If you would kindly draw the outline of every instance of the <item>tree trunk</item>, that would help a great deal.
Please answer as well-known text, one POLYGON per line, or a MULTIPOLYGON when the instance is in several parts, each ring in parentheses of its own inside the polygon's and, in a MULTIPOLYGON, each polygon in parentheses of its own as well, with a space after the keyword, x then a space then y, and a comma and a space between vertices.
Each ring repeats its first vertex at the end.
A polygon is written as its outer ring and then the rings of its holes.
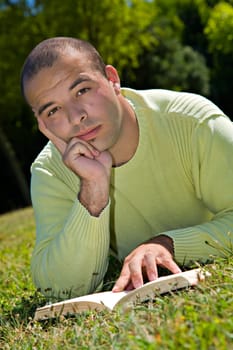
POLYGON ((13 173, 20 192, 24 200, 26 206, 27 205, 31 205, 29 186, 28 185, 25 176, 22 171, 20 164, 17 158, 14 150, 10 142, 2 129, 0 127, 0 149, 3 153, 8 161, 10 168, 13 173))

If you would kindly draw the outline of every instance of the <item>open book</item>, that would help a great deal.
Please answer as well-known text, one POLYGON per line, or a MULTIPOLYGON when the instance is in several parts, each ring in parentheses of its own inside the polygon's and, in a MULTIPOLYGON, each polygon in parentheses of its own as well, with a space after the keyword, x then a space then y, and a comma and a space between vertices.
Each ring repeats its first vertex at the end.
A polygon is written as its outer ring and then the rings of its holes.
POLYGON ((157 295, 173 291, 178 289, 196 285, 210 274, 202 269, 193 269, 181 273, 160 277, 154 281, 146 283, 141 287, 130 291, 114 292, 110 291, 91 294, 66 300, 64 301, 46 305, 37 309, 33 320, 39 320, 53 317, 57 317, 61 315, 73 314, 82 312, 86 310, 95 310, 100 311, 104 309, 112 310, 119 306, 126 309, 131 307, 136 303, 155 299, 157 295))

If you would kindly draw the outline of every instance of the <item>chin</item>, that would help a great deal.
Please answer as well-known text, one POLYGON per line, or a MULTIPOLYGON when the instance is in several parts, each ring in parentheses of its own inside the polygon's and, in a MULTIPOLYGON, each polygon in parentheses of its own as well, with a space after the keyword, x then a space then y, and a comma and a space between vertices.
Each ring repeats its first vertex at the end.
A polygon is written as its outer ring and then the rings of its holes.
POLYGON ((93 139, 90 143, 94 148, 100 152, 102 152, 107 150, 110 149, 102 144, 98 143, 98 141, 94 140, 93 139))

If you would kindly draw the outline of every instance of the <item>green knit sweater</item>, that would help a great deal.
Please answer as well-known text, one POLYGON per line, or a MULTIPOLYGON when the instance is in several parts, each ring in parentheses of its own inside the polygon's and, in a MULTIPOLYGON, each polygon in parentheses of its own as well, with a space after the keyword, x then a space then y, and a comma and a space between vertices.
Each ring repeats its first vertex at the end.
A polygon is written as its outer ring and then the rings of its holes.
POLYGON ((37 232, 36 243, 32 259, 32 273, 35 284, 45 293, 64 297, 66 292, 71 297, 93 292, 101 283, 107 270, 110 247, 121 260, 140 243, 163 232, 174 240, 175 259, 180 264, 187 264, 193 261, 206 261, 214 256, 222 256, 232 244, 233 220, 233 123, 212 103, 199 95, 161 90, 136 91, 131 89, 122 89, 122 93, 133 105, 139 124, 140 138, 137 150, 133 158, 126 164, 112 170, 110 197, 109 203, 99 217, 92 217, 77 199, 80 182, 78 177, 63 164, 60 154, 50 141, 45 147, 32 165, 32 180, 31 184, 33 205, 35 213, 37 232))

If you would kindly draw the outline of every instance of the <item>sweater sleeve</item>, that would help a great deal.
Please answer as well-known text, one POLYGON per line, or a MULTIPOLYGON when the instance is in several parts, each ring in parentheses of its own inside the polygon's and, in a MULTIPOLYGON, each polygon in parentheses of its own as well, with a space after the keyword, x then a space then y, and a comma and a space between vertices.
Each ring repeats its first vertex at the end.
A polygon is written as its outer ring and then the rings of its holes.
POLYGON ((35 162, 32 167, 31 193, 36 222, 37 231, 36 236, 36 243, 32 257, 32 261, 31 266, 33 279, 35 284, 45 295, 63 298, 77 296, 93 292, 101 284, 108 265, 109 244, 109 210, 110 204, 103 210, 99 217, 92 217, 77 199, 78 188, 74 189, 70 186, 63 179, 47 169, 40 162, 35 162))
POLYGON ((191 262, 198 261, 205 262, 219 256, 226 256, 232 254, 233 250, 233 124, 226 116, 218 116, 210 118, 198 124, 191 139, 192 159, 192 170, 193 184, 197 198, 204 203, 207 208, 213 213, 213 217, 211 221, 201 223, 195 226, 169 231, 165 233, 172 238, 174 242, 175 259, 181 264, 187 264, 191 262))

